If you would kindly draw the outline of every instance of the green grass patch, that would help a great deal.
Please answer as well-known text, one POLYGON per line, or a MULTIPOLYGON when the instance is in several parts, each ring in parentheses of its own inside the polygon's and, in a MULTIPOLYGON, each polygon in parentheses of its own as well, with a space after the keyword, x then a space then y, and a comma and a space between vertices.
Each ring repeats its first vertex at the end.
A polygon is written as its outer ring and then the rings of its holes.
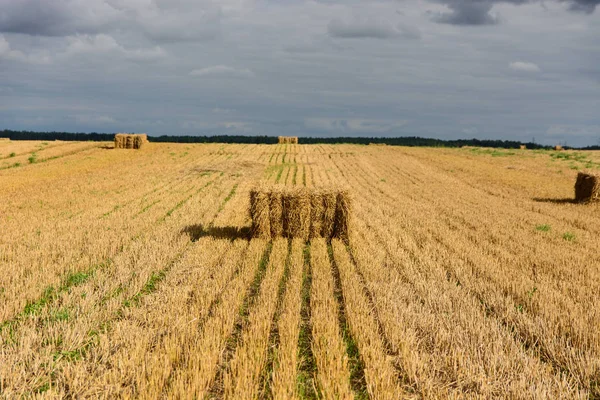
POLYGON ((576 239, 576 235, 570 232, 565 232, 562 237, 564 240, 569 241, 575 241, 576 239))
POLYGON ((536 228, 534 228, 538 231, 545 232, 549 232, 551 230, 551 226, 547 224, 543 224, 539 225, 536 225, 536 228))

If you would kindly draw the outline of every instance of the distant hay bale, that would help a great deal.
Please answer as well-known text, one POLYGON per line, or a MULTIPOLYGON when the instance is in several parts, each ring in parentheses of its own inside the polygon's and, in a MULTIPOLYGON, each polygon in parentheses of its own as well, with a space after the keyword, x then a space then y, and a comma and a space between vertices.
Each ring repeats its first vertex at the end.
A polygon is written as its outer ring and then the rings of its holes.
POLYGON ((278 144, 298 144, 298 137, 288 136, 278 136, 278 144))
POLYGON ((523 150, 527 149, 526 145, 520 145, 520 149, 523 150))
POLYGON ((387 146, 387 143, 374 143, 370 142, 369 145, 370 146, 387 146))
POLYGON ((141 149, 144 144, 148 143, 147 134, 132 134, 116 133, 114 140, 115 144, 115 148, 132 149, 141 149))
POLYGON ((347 190, 327 188, 317 188, 293 187, 278 185, 269 186, 261 185, 250 190, 250 212, 253 236, 265 238, 269 237, 274 238, 278 237, 299 238, 306 240, 317 237, 324 237, 328 239, 335 237, 345 240, 349 240, 351 205, 350 195, 347 190))
POLYGON ((565 149, 560 145, 556 145, 555 147, 554 145, 554 150, 559 151, 561 151, 565 149))
POLYGON ((10 138, 6 137, 2 137, 1 136, 0 141, 10 141, 10 138))
POLYGON ((592 173, 579 172, 576 179, 575 188, 575 200, 578 202, 585 202, 596 201, 600 200, 600 175, 592 173))

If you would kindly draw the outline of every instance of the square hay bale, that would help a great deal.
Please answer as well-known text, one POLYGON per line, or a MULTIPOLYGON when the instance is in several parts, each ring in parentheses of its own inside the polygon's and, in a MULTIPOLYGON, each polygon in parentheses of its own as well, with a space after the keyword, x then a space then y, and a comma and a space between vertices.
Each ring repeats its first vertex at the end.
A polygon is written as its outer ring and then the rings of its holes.
POLYGON ((140 149, 143 145, 143 144, 148 142, 146 134, 134 134, 116 133, 114 140, 115 144, 115 148, 134 149, 140 149))
POLYGON ((523 150, 527 149, 526 145, 520 145, 520 149, 523 150))
POLYGON ((556 145, 555 147, 554 145, 554 150, 559 151, 560 151, 564 150, 562 146, 560 145, 556 145))
POLYGON ((579 172, 576 179, 575 188, 575 200, 578 202, 585 202, 596 201, 600 200, 600 175, 592 173, 579 172))
POLYGON ((271 238, 281 237, 296 238, 307 240, 317 237, 323 237, 329 239, 335 237, 348 241, 350 228, 351 200, 349 192, 343 189, 321 188, 308 188, 296 186, 272 185, 273 186, 261 185, 250 190, 250 214, 252 221, 252 231, 254 237, 271 238))
POLYGON ((298 137, 284 136, 278 136, 278 144, 298 144, 298 137))

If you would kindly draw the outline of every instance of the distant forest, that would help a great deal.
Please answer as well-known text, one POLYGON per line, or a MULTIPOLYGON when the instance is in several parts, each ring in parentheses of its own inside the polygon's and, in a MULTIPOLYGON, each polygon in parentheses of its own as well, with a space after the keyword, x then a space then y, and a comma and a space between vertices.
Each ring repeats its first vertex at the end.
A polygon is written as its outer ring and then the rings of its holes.
MULTIPOLYGON (((548 149, 552 147, 529 142, 525 143, 517 141, 503 140, 490 140, 470 139, 448 140, 414 137, 299 137, 300 142, 307 144, 341 144, 341 143, 366 145, 371 143, 403 146, 422 147, 455 147, 470 146, 492 148, 509 148, 518 149, 521 144, 525 144, 528 149, 548 149)), ((94 133, 45 132, 3 130, 0 133, 0 138, 9 138, 13 140, 52 140, 75 141, 111 141, 115 138, 113 133, 94 133)), ((275 144, 278 140, 276 136, 252 136, 230 135, 198 136, 164 136, 147 136, 150 142, 200 143, 242 143, 265 144, 275 144)), ((600 150, 600 145, 579 148, 583 150, 600 150)), ((565 149, 573 148, 564 145, 565 149)))

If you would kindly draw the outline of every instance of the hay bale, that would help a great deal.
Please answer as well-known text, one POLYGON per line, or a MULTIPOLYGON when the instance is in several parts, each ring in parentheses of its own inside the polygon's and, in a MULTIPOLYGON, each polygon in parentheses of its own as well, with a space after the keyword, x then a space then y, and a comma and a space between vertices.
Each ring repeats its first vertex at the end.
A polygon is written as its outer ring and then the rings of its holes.
POLYGON ((556 145, 555 147, 554 145, 554 150, 559 151, 560 151, 564 150, 562 146, 560 145, 556 145))
POLYGON ((134 149, 138 149, 142 148, 143 144, 148 142, 146 134, 134 134, 116 133, 114 140, 115 144, 115 148, 134 149))
POLYGON ((278 136, 278 144, 298 144, 298 137, 284 136, 278 136))
POLYGON ((251 189, 250 194, 250 211, 252 222, 252 234, 256 237, 267 238, 271 237, 269 213, 269 193, 264 186, 251 189))
POLYGON ((526 145, 520 145, 520 149, 523 150, 527 149, 526 145))
POLYGON ((350 213, 351 201, 349 192, 345 190, 326 188, 309 188, 293 186, 276 185, 272 186, 260 185, 250 191, 250 215, 252 219, 252 231, 254 237, 273 238, 282 237, 306 239, 321 237, 328 239, 335 237, 348 241, 350 228, 350 213))
POLYGON ((283 220, 284 207, 283 200, 283 186, 276 186, 271 188, 269 195, 269 203, 270 209, 269 213, 271 237, 279 237, 283 236, 284 229, 283 220))
POLYGON ((351 212, 350 214, 351 206, 351 199, 350 194, 348 190, 340 190, 337 195, 336 211, 335 216, 335 225, 333 234, 334 236, 347 242, 349 241, 349 236, 351 221, 351 212))
POLYGON ((579 172, 576 179, 575 188, 575 200, 578 202, 585 202, 596 201, 600 200, 600 175, 592 173, 579 172))

